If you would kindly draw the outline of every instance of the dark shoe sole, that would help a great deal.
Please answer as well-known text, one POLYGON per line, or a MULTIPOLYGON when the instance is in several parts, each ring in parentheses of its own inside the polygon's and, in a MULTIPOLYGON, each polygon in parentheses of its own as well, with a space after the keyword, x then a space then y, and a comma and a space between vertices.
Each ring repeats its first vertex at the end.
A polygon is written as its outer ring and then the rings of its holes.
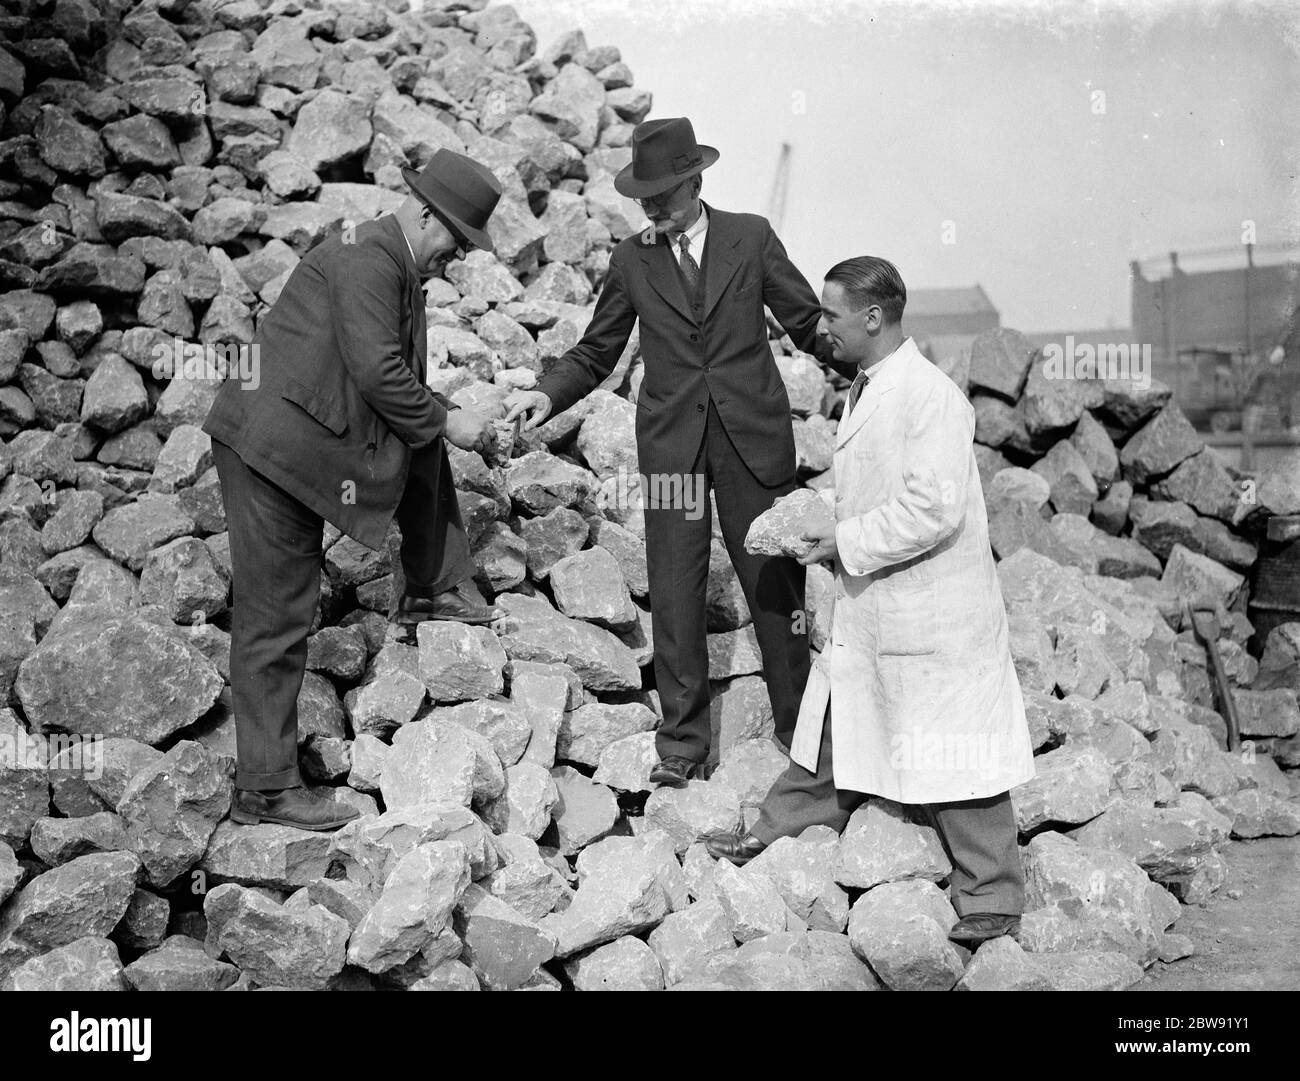
POLYGON ((459 622, 469 625, 481 626, 490 624, 496 621, 499 617, 493 614, 483 618, 470 618, 445 615, 431 614, 429 615, 399 615, 394 618, 394 622, 402 626, 412 627, 424 622, 438 621, 459 622))
POLYGON ((264 815, 232 809, 229 816, 232 821, 244 825, 267 824, 275 824, 288 826, 308 831, 319 832, 334 830, 356 819, 359 815, 354 815, 334 821, 318 824, 308 824, 283 817, 271 815, 264 815))
POLYGON ((724 859, 738 867, 743 867, 759 854, 743 856, 737 856, 729 853, 716 851, 706 844, 706 851, 716 859, 724 859))
POLYGON ((653 771, 648 778, 651 783, 666 787, 679 788, 684 788, 692 778, 694 774, 683 777, 677 774, 662 774, 658 771, 653 771))
POLYGON ((972 949, 986 942, 997 938, 1007 936, 1017 940, 1020 927, 1018 922, 1009 926, 1003 930, 983 935, 956 937, 949 936, 950 941, 965 948, 972 949))

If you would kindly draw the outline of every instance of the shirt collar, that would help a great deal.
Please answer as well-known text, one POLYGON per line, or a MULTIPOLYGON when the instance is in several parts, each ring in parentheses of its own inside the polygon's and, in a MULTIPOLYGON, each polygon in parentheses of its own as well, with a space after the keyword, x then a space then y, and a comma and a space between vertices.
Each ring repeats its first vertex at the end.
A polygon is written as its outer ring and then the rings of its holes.
MULTIPOLYGON (((695 222, 683 233, 690 239, 690 246, 693 250, 697 248, 696 242, 699 238, 708 228, 708 213, 702 202, 700 213, 695 222)), ((679 232, 673 235, 672 243, 674 247, 680 247, 680 237, 684 234, 679 232)))
POLYGON ((896 349, 876 363, 865 369, 860 369, 859 374, 864 376, 868 380, 874 377, 877 372, 886 362, 897 354, 911 339, 907 337, 899 345, 896 349))

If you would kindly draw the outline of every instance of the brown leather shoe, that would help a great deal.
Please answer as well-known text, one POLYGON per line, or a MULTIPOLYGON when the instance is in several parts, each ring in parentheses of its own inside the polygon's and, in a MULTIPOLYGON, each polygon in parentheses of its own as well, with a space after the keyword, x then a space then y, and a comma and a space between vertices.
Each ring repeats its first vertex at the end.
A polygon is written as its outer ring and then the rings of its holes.
POLYGON ((249 825, 263 823, 285 825, 311 831, 326 831, 335 829, 360 816, 357 809, 313 793, 302 785, 271 793, 236 788, 230 815, 231 821, 249 825))
POLYGON ((1019 931, 1020 917, 1016 915, 985 913, 972 913, 961 918, 952 928, 949 933, 949 939, 961 945, 973 948, 986 941, 1005 935, 1015 936, 1019 931))
POLYGON ((437 594, 432 598, 404 595, 399 602, 395 620, 399 624, 412 625, 431 620, 455 621, 473 625, 488 625, 501 615, 498 610, 469 597, 462 587, 437 594))
POLYGON ((663 757, 650 774, 649 782, 676 788, 684 787, 692 776, 697 770, 699 765, 691 760, 681 756, 671 755, 663 757))
POLYGON ((703 838, 707 852, 717 859, 726 859, 737 866, 742 866, 765 850, 767 845, 751 833, 745 833, 741 827, 733 832, 725 833, 711 833, 703 838))

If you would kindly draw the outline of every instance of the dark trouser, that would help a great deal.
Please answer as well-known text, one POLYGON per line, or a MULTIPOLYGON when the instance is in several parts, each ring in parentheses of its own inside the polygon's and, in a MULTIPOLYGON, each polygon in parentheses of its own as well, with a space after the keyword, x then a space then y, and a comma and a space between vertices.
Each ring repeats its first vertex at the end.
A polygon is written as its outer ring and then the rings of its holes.
MULTIPOLYGON (((1017 827, 1009 792, 974 800, 917 805, 929 823, 935 828, 952 865, 952 902, 959 916, 976 913, 1021 914, 1024 904, 1024 883, 1017 842, 1017 827)), ((797 836, 811 825, 827 825, 841 833, 855 809, 869 797, 862 793, 836 790, 832 772, 831 720, 828 708, 823 724, 817 771, 811 772, 792 761, 764 798, 759 818, 751 832, 767 845, 782 836, 797 836)))
POLYGON ((648 576, 654 639, 654 669, 664 719, 655 740, 659 756, 679 755, 697 763, 707 760, 711 740, 706 613, 707 582, 713 519, 707 496, 711 487, 715 495, 724 541, 750 609, 762 659, 763 675, 773 710, 776 735, 787 747, 793 734, 800 698, 809 673, 808 635, 796 632, 796 614, 804 609, 805 568, 792 558, 751 555, 744 550, 744 540, 753 519, 795 488, 795 476, 772 488, 759 483, 738 454, 710 401, 703 440, 692 469, 694 493, 702 493, 702 513, 692 519, 680 500, 676 506, 655 508, 647 502, 645 513, 648 576))
MULTIPOLYGON (((231 680, 237 744, 236 787, 255 790, 273 790, 299 785, 297 699, 304 677, 308 636, 318 600, 322 562, 323 518, 249 466, 228 445, 213 439, 213 451, 226 510, 233 577, 231 680)), ((403 530, 402 563, 411 580, 407 588, 435 592, 454 586, 473 572, 443 443, 439 442, 412 452, 411 473, 398 515, 403 530)))

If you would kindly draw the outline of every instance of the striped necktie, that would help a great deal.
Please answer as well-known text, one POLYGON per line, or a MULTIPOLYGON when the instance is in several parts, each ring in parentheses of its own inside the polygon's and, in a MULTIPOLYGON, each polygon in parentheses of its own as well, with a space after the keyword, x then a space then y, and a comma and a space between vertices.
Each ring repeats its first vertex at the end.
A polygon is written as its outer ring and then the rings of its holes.
POLYGON ((680 266, 691 292, 694 293, 698 284, 700 270, 698 264, 689 251, 690 238, 683 232, 679 237, 680 261, 680 266))
POLYGON ((859 371, 850 388, 848 396, 848 408, 851 412, 869 381, 864 371, 859 371))

